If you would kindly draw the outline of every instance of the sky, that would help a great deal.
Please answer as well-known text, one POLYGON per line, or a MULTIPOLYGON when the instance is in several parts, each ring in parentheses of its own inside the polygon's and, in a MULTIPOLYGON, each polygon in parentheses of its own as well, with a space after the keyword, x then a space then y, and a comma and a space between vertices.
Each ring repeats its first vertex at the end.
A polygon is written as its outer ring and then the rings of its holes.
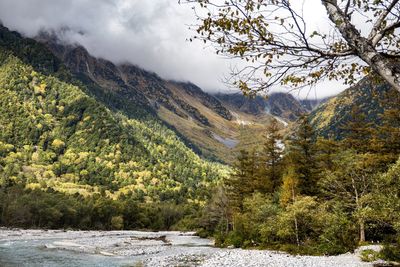
MULTIPOLYGON (((208 92, 235 92, 223 83, 224 78, 229 74, 229 70, 236 63, 231 60, 216 55, 212 47, 206 46, 199 41, 191 42, 187 40, 195 34, 188 26, 195 22, 195 16, 189 5, 180 5, 177 0, 31 0, 0 0, 0 20, 6 27, 19 32, 28 37, 34 37, 41 30, 58 30, 66 27, 70 30, 63 33, 63 40, 70 43, 78 43, 82 45, 94 56, 104 58, 118 64, 127 62, 156 73, 163 78, 168 79, 193 82, 208 92)), ((322 82, 314 88, 308 88, 292 92, 296 97, 313 99, 333 95, 347 88, 339 82, 322 82)), ((310 19, 310 23, 314 25, 323 25, 327 20, 322 6, 318 4, 316 0, 310 0, 307 15, 310 19)))

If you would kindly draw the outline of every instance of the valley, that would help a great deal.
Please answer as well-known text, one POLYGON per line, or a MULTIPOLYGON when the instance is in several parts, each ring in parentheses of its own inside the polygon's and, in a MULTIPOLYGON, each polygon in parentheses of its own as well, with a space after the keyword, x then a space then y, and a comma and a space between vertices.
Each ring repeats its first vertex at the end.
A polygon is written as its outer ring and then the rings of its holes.
MULTIPOLYGON (((101 27, 109 36, 94 36, 95 28, 60 24, 36 28, 42 18, 32 22, 33 32, 15 32, 0 23, 0 266, 168 266, 361 266, 398 265, 400 259, 400 87, 396 84, 398 76, 397 52, 384 53, 379 50, 372 60, 359 51, 359 42, 343 42, 347 38, 359 38, 360 31, 336 22, 353 23, 348 9, 357 10, 357 5, 348 0, 344 18, 333 21, 341 32, 352 29, 351 33, 322 50, 306 39, 320 38, 324 45, 328 36, 317 32, 309 33, 302 15, 294 11, 291 1, 248 1, 226 2, 207 10, 193 34, 201 40, 216 52, 245 64, 243 70, 232 68, 231 84, 238 90, 228 94, 227 88, 212 88, 205 74, 223 67, 213 61, 205 62, 201 52, 187 54, 182 62, 178 41, 169 36, 176 30, 162 31, 159 36, 151 33, 172 25, 160 23, 150 28, 140 24, 151 24, 158 19, 118 19, 101 27), (319 82, 326 86, 324 98, 300 99, 288 91, 315 88, 319 82), (269 19, 260 15, 269 10, 269 4, 289 13, 286 18, 269 19), (348 88, 340 91, 334 87, 333 80, 343 81, 348 88), (184 73, 206 86, 202 88, 183 77, 184 73), (267 31, 271 24, 284 30, 279 34, 267 31), (383 74, 371 61, 380 61, 381 68, 391 68, 383 74), (307 41, 294 42, 288 47, 284 44, 299 36, 307 41), (126 38, 140 33, 147 35, 144 39, 126 38), (297 30, 301 32, 287 37, 285 33, 297 30), (357 58, 347 65, 350 56, 357 58), (342 64, 335 61, 344 56, 342 64), (159 74, 149 69, 162 70, 159 74)), ((381 1, 369 3, 380 7, 372 11, 361 0, 362 12, 377 12, 374 17, 386 15, 381 1)), ((388 27, 383 44, 395 42, 398 21, 388 27)), ((132 5, 116 3, 106 8, 132 11, 132 5)), ((188 1, 202 9, 210 7, 213 1, 188 1)), ((400 11, 400 5, 395 1, 388 7, 400 11)), ((366 40, 370 54, 374 49, 372 40, 366 40)), ((161 7, 150 14, 164 14, 161 7)), ((325 5, 333 5, 331 1, 321 1, 325 5)), ((175 18, 175 13, 169 13, 169 19, 175 18)))

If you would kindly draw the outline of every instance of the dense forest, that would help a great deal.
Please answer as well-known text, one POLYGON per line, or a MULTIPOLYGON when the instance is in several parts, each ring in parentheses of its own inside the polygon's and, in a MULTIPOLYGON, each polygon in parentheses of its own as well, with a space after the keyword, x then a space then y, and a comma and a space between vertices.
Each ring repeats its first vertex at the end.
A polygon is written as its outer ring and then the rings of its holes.
POLYGON ((0 224, 7 226, 60 228, 131 229, 136 228, 169 229, 181 220, 183 225, 198 212, 202 204, 210 195, 210 188, 227 173, 228 168, 202 159, 186 146, 174 132, 150 114, 146 116, 139 112, 133 112, 141 109, 127 107, 120 110, 108 108, 104 103, 105 97, 89 93, 89 88, 67 71, 65 67, 36 42, 16 37, 17 35, 2 31, 0 48, 0 224))
POLYGON ((225 246, 270 248, 309 254, 337 254, 353 250, 359 245, 368 242, 383 242, 388 244, 379 256, 389 259, 399 260, 400 250, 399 244, 400 240, 400 161, 397 160, 400 153, 400 114, 398 104, 399 94, 394 90, 388 98, 394 104, 381 115, 382 124, 377 127, 363 122, 364 114, 355 108, 351 113, 349 119, 344 127, 347 133, 341 140, 317 137, 306 116, 299 120, 297 127, 286 139, 284 150, 280 142, 283 138, 274 122, 266 131, 264 145, 257 150, 242 151, 237 161, 234 174, 225 180, 222 186, 218 187, 206 208, 201 221, 205 234, 213 234, 220 245, 225 246))

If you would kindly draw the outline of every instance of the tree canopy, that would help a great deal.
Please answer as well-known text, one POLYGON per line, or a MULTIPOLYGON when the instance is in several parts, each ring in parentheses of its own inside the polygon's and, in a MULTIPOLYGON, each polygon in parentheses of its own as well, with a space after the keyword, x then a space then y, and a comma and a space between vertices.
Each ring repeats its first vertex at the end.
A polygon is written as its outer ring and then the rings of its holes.
POLYGON ((326 0, 304 1, 276 0, 186 0, 187 3, 194 4, 193 8, 200 22, 194 26, 197 31, 195 38, 211 44, 215 47, 216 53, 244 61, 245 64, 232 70, 232 83, 247 94, 267 90, 274 86, 285 85, 297 88, 301 86, 310 86, 324 79, 335 80, 342 80, 347 84, 354 84, 362 75, 373 74, 400 91, 400 68, 398 62, 400 55, 400 46, 398 30, 400 26, 400 4, 398 0, 326 0), (317 25, 309 19, 321 16, 322 25, 317 25))

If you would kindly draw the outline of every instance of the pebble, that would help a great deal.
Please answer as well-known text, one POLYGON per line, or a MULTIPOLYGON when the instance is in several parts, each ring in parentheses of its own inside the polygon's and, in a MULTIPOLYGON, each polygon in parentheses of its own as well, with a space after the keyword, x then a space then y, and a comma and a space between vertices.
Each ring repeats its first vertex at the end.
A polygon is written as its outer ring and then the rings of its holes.
POLYGON ((40 239, 53 241, 44 246, 49 250, 69 250, 92 254, 99 254, 109 257, 125 257, 131 259, 139 258, 143 266, 156 266, 160 267, 175 266, 212 267, 372 267, 373 263, 367 263, 360 260, 359 255, 362 249, 370 249, 379 250, 381 246, 377 245, 362 248, 353 253, 348 253, 336 256, 298 256, 280 252, 261 250, 248 250, 232 248, 228 249, 214 248, 210 240, 200 238, 180 232, 162 232, 116 231, 112 232, 90 231, 69 231, 65 232, 36 230, 12 230, 0 229, 0 239, 3 245, 15 241, 22 240, 26 241, 40 239), (168 241, 171 245, 167 247, 161 237, 168 241))

